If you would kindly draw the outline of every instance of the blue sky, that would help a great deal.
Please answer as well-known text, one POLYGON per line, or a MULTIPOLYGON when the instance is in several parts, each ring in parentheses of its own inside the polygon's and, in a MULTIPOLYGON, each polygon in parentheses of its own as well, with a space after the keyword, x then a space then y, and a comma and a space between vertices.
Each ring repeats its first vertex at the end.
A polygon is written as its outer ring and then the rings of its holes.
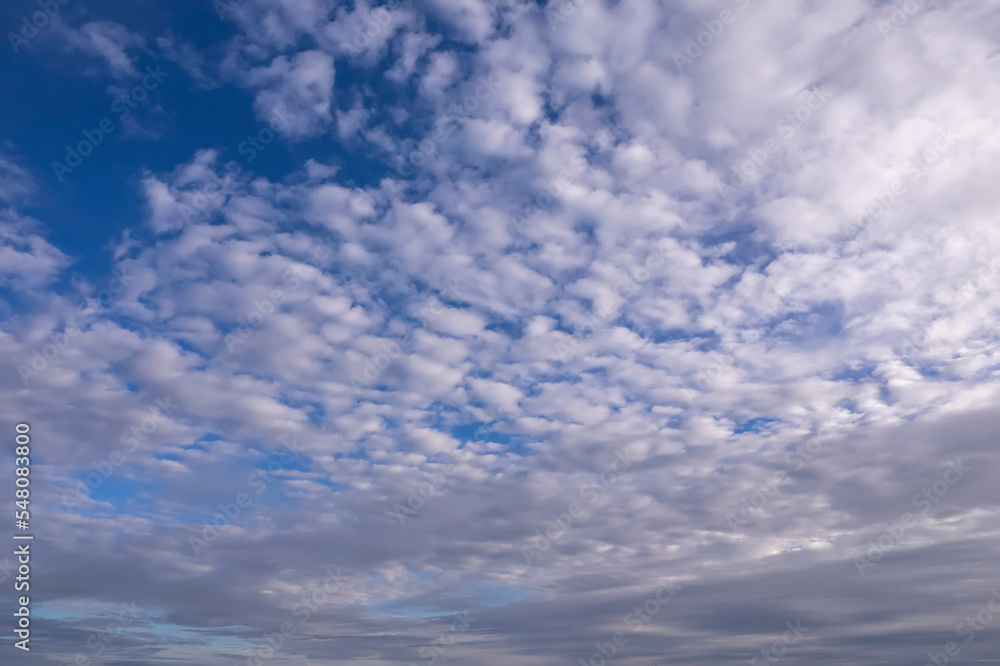
POLYGON ((891 664, 940 662, 939 654, 986 663, 997 653, 997 423, 1000 238, 996 225, 999 6, 994 2, 551 1, 475 0, 375 3, 320 0, 40 1, 2 5, 0 138, 0 428, 31 423, 34 635, 30 654, 5 644, 2 664, 462 664, 891 664), (140 610, 111 635, 124 603, 140 610))

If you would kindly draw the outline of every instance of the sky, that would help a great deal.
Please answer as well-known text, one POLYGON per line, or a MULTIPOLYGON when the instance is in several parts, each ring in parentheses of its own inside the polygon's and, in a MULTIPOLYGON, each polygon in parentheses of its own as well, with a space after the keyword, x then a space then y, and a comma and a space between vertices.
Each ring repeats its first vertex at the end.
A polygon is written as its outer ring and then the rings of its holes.
POLYGON ((0 555, 6 664, 468 666, 864 665, 1000 663, 999 300, 1000 4, 997 0, 551 0, 400 0, 385 4, 323 0, 9 0, 0 6, 0 419, 3 497, 14 498, 17 424, 30 428, 31 651, 15 648, 17 555, 0 555))

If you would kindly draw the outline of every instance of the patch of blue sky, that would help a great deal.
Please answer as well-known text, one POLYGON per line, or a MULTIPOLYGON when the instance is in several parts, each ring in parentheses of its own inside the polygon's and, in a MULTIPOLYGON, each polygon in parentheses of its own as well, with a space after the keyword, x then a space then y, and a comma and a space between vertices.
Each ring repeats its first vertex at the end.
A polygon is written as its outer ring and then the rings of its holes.
POLYGON ((775 430, 769 426, 780 422, 779 419, 764 417, 757 417, 745 421, 736 425, 733 430, 733 434, 744 434, 748 433, 757 434, 775 430))
POLYGON ((873 363, 866 362, 854 364, 845 364, 829 378, 833 381, 847 381, 853 383, 863 383, 875 379, 875 372, 877 369, 877 365, 873 363))
POLYGON ((703 245, 710 247, 732 244, 732 248, 721 257, 726 263, 738 266, 755 266, 759 269, 763 269, 781 254, 773 245, 767 242, 756 226, 747 223, 728 228, 721 232, 712 232, 701 235, 698 239, 703 245))

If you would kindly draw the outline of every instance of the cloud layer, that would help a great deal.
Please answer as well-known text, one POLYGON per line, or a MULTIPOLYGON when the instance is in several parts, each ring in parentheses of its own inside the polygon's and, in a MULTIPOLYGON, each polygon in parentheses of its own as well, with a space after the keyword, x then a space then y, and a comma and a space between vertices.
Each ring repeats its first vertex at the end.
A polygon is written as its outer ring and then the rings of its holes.
MULTIPOLYGON (((257 176, 240 156, 202 146, 175 168, 138 174, 146 215, 115 245, 113 274, 82 277, 37 224, 14 208, 0 214, 1 360, 5 429, 28 420, 39 443, 33 481, 37 490, 40 648, 29 663, 70 663, 79 655, 112 663, 453 664, 733 664, 782 656, 791 664, 920 664, 954 640, 964 660, 989 660, 999 646, 990 600, 998 584, 997 335, 1000 240, 993 218, 998 169, 996 43, 1000 18, 991 3, 835 3, 679 2, 430 3, 426 7, 245 0, 220 13, 236 32, 202 60, 181 35, 158 44, 197 68, 191 84, 246 90, 260 125, 303 157, 282 179, 257 176), (119 614, 123 602, 141 610, 111 642, 87 639, 119 614), (378 165, 375 177, 361 178, 361 159, 378 165), (331 140, 352 159, 323 152, 331 140)), ((134 70, 124 49, 157 40, 105 23, 87 23, 68 46, 106 59, 114 78, 134 70)), ((14 204, 33 191, 26 171, 0 157, 0 196, 14 204)))

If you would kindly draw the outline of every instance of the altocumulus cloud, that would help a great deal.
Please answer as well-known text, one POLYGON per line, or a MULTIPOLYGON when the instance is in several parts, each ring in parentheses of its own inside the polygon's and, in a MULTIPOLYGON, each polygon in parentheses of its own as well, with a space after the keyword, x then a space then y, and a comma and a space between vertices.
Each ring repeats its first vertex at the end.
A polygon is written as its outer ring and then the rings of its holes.
POLYGON ((995 56, 1000 13, 989 3, 930 2, 885 31, 885 3, 635 2, 439 2, 384 5, 248 0, 195 10, 210 30, 177 20, 165 42, 150 18, 119 16, 101 3, 75 0, 51 20, 76 35, 67 50, 103 57, 99 71, 44 53, 42 32, 29 48, 43 71, 106 85, 141 74, 154 56, 175 63, 162 101, 216 94, 227 114, 200 113, 203 134, 178 121, 173 145, 146 143, 134 169, 103 169, 106 160, 125 159, 127 140, 101 149, 65 183, 41 182, 53 154, 12 137, 0 167, 0 388, 5 432, 30 421, 36 449, 32 475, 39 585, 32 600, 39 640, 23 663, 71 663, 126 602, 143 613, 103 651, 109 663, 237 665, 260 660, 276 664, 652 664, 811 663, 922 664, 933 654, 985 661, 1000 648, 989 604, 998 584, 998 293, 993 284, 1000 243, 995 222, 995 187, 1000 175, 1000 79, 995 56), (84 207, 101 205, 84 191, 99 179, 119 180, 137 201, 120 230, 101 230, 105 262, 93 262, 63 233, 59 216, 35 204, 48 188, 84 207), (75 492, 164 395, 172 404, 97 489, 75 492), (944 127, 954 131, 949 145, 871 223, 858 218, 898 182, 944 127), (240 140, 260 130, 278 108, 289 117, 254 161, 234 169, 240 140), (74 334, 28 383, 17 366, 69 329, 74 334), (637 627, 622 622, 667 580, 680 590, 637 627), (296 610, 341 567, 352 575, 300 618, 296 610), (767 164, 727 195, 735 167, 755 155, 767 164), (704 29, 714 38, 681 67, 674 61, 704 29), (781 122, 804 107, 811 115, 776 139, 781 122), (114 275, 130 276, 113 298, 98 297, 114 275), (600 482, 619 450, 629 455, 611 482, 600 482), (569 509, 595 483, 601 489, 580 513, 569 509), (220 535, 195 554, 189 543, 216 528, 220 535), (404 178, 396 171, 417 150, 423 158, 404 178), (248 480, 265 476, 267 492, 248 494, 248 480), (529 223, 512 225, 545 192, 529 223), (77 26, 84 9, 108 19, 77 26), (940 482, 950 460, 963 467, 940 482), (218 518, 235 501, 239 517, 218 518))

